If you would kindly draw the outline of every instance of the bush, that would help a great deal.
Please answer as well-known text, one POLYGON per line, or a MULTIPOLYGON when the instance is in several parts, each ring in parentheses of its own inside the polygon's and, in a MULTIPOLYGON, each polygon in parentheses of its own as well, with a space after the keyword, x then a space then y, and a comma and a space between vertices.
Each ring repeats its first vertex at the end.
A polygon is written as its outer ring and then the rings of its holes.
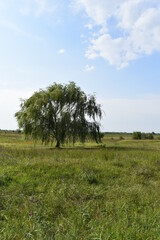
POLYGON ((142 139, 145 140, 145 139, 152 140, 154 139, 154 137, 152 133, 145 133, 137 132, 133 132, 133 136, 132 134, 133 139, 138 140, 142 139))
POLYGON ((120 136, 119 139, 120 140, 124 140, 124 137, 120 136))
POLYGON ((142 139, 142 133, 140 132, 133 132, 132 137, 134 138, 132 139, 138 140, 142 139))
POLYGON ((144 139, 146 139, 153 140, 154 138, 153 134, 151 133, 148 133, 144 134, 144 139))

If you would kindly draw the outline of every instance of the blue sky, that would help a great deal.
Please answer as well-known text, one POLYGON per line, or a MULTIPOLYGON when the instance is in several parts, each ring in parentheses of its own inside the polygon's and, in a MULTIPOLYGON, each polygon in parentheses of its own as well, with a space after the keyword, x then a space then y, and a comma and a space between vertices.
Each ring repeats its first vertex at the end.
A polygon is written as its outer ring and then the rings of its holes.
POLYGON ((102 121, 103 131, 142 131, 149 132, 151 131, 160 132, 160 17, 160 4, 158 0, 56 0, 0 0, 0 110, 1 114, 0 121, 0 129, 17 129, 17 124, 13 114, 19 109, 20 98, 29 98, 35 90, 46 87, 54 82, 63 83, 74 81, 87 93, 96 93, 97 101, 100 102, 105 113, 102 121))

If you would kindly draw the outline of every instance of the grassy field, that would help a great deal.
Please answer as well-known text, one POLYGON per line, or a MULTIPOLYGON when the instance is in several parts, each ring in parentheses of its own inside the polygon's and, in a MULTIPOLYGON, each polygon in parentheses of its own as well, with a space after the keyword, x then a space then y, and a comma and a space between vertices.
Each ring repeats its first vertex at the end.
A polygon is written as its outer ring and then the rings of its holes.
POLYGON ((15 240, 28 239, 49 240, 53 239, 58 240, 121 240, 138 240, 143 239, 145 240, 160 239, 160 140, 156 139, 151 141, 147 140, 139 141, 132 140, 131 135, 127 134, 123 135, 121 140, 121 135, 109 134, 104 137, 103 144, 97 146, 93 143, 87 143, 84 145, 78 144, 74 146, 64 146, 60 149, 55 149, 54 146, 43 146, 39 143, 35 144, 31 141, 25 141, 23 135, 9 132, 0 132, 0 239, 5 240, 15 240))

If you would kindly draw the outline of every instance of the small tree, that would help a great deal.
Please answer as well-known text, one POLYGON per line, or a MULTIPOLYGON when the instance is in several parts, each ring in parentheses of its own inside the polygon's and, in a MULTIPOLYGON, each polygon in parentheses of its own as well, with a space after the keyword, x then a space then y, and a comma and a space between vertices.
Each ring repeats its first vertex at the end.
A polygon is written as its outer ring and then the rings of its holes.
POLYGON ((46 90, 40 90, 39 92, 35 92, 30 98, 26 100, 22 100, 20 107, 21 109, 15 115, 17 119, 20 129, 23 129, 25 135, 31 135, 34 140, 38 140, 39 139, 46 144, 55 140, 56 140, 56 147, 59 147, 61 143, 63 143, 66 141, 71 141, 74 143, 78 140, 82 142, 85 142, 87 138, 95 140, 97 143, 101 142, 100 124, 96 121, 97 117, 101 119, 102 113, 100 105, 96 103, 96 99, 94 95, 87 96, 74 82, 71 82, 67 85, 57 84, 55 83, 47 88, 46 90))
POLYGON ((132 136, 134 140, 141 140, 142 138, 142 133, 140 132, 133 132, 133 135, 132 136))

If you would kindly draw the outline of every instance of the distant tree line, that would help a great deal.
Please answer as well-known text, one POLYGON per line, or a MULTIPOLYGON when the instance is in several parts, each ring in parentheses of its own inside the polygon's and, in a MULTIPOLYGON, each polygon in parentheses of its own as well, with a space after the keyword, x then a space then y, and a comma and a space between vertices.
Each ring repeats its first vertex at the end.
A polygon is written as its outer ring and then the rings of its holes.
POLYGON ((14 130, 0 129, 0 133, 7 133, 5 134, 10 133, 15 133, 18 134, 23 132, 19 129, 14 130))

